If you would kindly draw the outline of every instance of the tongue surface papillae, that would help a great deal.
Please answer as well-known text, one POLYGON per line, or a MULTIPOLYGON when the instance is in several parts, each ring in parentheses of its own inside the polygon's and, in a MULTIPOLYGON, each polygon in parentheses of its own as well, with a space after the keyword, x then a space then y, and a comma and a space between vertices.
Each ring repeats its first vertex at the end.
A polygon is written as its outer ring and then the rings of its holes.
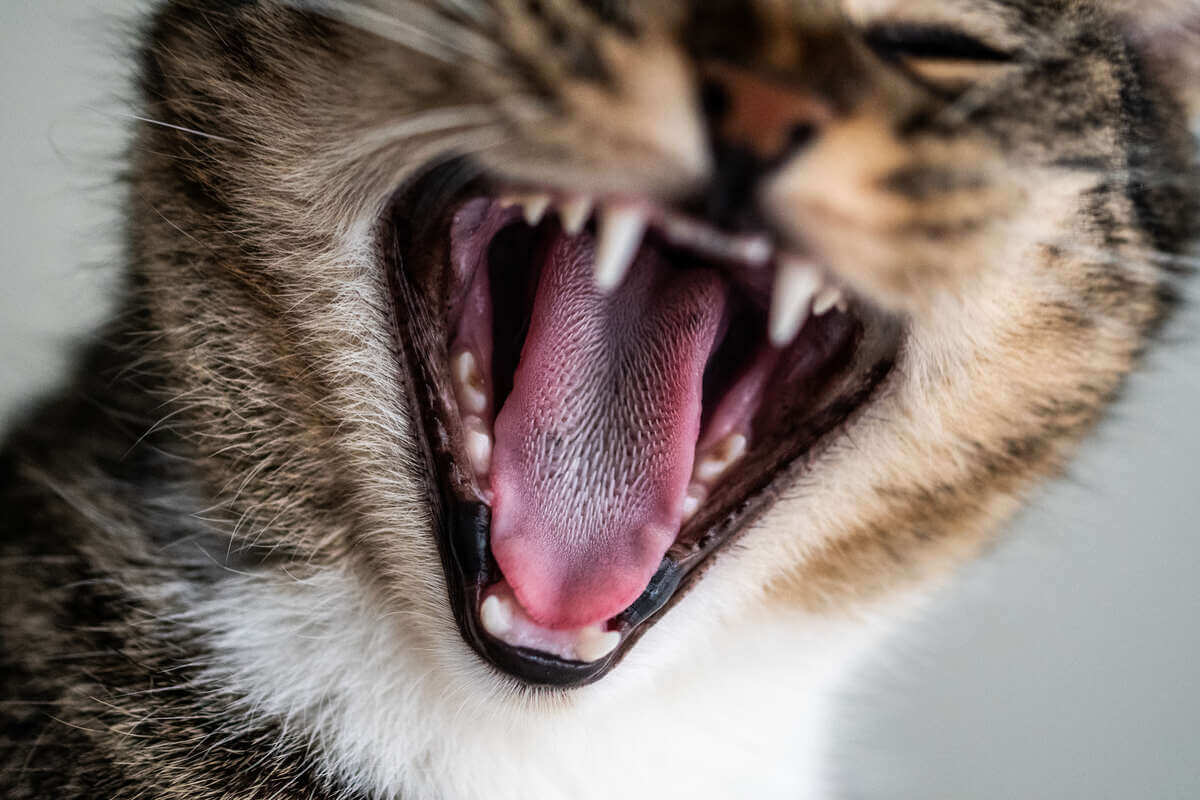
POLYGON ((714 271, 672 269, 652 247, 643 247, 624 284, 608 296, 598 292, 593 281, 594 240, 585 235, 568 239, 560 235, 549 247, 536 292, 529 329, 511 390, 496 420, 491 479, 494 493, 491 544, 494 557, 525 611, 538 623, 553 628, 571 628, 601 622, 621 612, 643 592, 677 534, 701 423, 703 373, 723 321, 726 289, 714 271))

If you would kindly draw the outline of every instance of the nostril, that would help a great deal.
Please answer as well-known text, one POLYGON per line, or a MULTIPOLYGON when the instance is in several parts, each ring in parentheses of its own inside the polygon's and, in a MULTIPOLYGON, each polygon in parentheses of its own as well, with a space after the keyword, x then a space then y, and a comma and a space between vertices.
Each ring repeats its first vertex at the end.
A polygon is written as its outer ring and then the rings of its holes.
POLYGON ((816 124, 808 122, 794 124, 789 130, 787 136, 787 142, 782 154, 786 158, 798 153, 808 147, 818 135, 818 128, 816 124))
POLYGON ((707 125, 714 166, 711 180, 704 194, 695 198, 698 210, 719 227, 733 231, 751 229, 761 222, 756 196, 764 179, 814 142, 820 136, 823 125, 832 118, 832 112, 823 99, 800 83, 719 61, 700 65, 696 90, 697 100, 707 125))

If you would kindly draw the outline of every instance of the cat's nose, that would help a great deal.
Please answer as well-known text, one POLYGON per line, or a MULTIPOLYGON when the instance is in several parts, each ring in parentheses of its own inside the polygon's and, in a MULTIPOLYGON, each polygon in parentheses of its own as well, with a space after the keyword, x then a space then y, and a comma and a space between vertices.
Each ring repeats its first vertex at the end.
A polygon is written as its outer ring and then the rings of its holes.
POLYGON ((700 85, 701 101, 707 124, 714 162, 714 174, 705 201, 707 216, 722 227, 735 230, 754 226, 754 195, 763 179, 814 140, 833 116, 832 106, 812 92, 737 66, 717 62, 704 66, 700 85))

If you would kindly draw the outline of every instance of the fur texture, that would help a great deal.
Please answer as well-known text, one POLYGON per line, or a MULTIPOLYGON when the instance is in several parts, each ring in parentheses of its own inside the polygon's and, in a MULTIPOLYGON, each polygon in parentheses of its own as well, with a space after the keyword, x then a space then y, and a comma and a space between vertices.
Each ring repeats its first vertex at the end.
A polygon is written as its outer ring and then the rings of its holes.
POLYGON ((1170 288, 1196 235, 1197 181, 1186 75, 1194 6, 1162 3, 1145 15, 1102 0, 887 0, 621 3, 596 0, 274 3, 179 0, 163 4, 146 26, 140 68, 144 123, 130 148, 127 275, 123 310, 65 390, 13 431, 1 462, 5 512, 0 591, 0 787, 6 798, 454 798, 664 796, 824 797, 819 758, 829 688, 876 634, 950 568, 984 548, 1033 484, 1054 473, 1115 396, 1170 307, 1170 288), (711 165, 696 95, 697 65, 715 54, 837 94, 839 112, 810 149, 779 168, 763 187, 764 208, 780 229, 815 242, 854 291, 907 322, 902 357, 879 395, 811 458, 785 495, 736 546, 723 549, 694 591, 660 621, 613 674, 585 690, 562 694, 521 690, 485 666, 461 641, 450 612, 398 361, 393 304, 375 245, 384 205, 413 171, 448 153, 467 153, 504 178, 673 199, 707 181, 711 165), (862 32, 883 25, 945 25, 1017 54, 1010 64, 947 64, 905 54, 899 67, 854 44, 835 75, 801 72, 806 41, 845 16, 862 32))

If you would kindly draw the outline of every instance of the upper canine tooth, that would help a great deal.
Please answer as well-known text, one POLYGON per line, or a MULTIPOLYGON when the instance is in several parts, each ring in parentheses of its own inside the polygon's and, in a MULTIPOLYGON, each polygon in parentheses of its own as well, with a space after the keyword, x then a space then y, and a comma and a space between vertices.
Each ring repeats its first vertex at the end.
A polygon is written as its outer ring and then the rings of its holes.
POLYGON ((836 287, 826 287, 819 292, 813 301, 812 310, 814 315, 819 316, 824 315, 837 305, 841 311, 840 305, 844 303, 844 301, 841 290, 836 287))
POLYGON ((513 610, 508 600, 492 594, 484 600, 480 609, 480 618, 485 631, 495 637, 500 637, 509 632, 513 624, 513 610))
POLYGON ((525 221, 531 226, 535 226, 539 224, 544 217, 551 204, 551 197, 547 194, 536 194, 525 197, 522 202, 523 214, 525 221))
POLYGON ((805 259, 785 258, 778 263, 773 291, 769 322, 770 342, 778 347, 786 346, 793 340, 802 327, 808 316, 811 302, 821 286, 821 276, 815 265, 805 259))
POLYGON ((573 237, 582 232, 592 211, 592 200, 585 196, 577 196, 560 204, 560 218, 565 232, 573 237))
POLYGON ((616 631, 603 631, 597 628, 587 628, 579 631, 579 637, 576 643, 576 655, 582 662, 595 662, 610 654, 620 644, 620 634, 616 631))
POLYGON ((647 223, 645 214, 636 208, 626 206, 605 209, 600 216, 598 232, 599 236, 594 265, 596 285, 604 292, 610 292, 622 282, 640 247, 647 223))

